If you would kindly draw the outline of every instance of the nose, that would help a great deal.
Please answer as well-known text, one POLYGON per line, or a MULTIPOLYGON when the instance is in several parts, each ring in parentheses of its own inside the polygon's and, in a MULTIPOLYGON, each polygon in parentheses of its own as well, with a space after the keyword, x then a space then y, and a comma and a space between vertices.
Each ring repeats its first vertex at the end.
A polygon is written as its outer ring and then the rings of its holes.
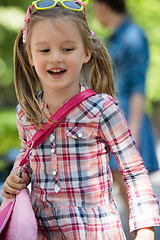
POLYGON ((62 52, 59 50, 53 50, 51 53, 50 57, 50 61, 55 62, 62 62, 63 58, 62 56, 62 52))

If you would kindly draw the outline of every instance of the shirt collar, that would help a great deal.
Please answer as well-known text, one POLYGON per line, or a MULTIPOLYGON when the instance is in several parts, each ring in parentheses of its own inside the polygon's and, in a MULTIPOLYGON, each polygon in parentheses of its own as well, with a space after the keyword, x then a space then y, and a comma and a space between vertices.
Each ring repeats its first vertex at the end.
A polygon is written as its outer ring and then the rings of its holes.
MULTIPOLYGON (((42 101, 43 94, 43 90, 40 90, 38 93, 38 98, 41 109, 45 111, 45 115, 46 113, 48 116, 48 111, 47 104, 42 101)), ((85 85, 81 84, 80 85, 80 92, 81 92, 87 89, 87 87, 85 85)))
POLYGON ((47 106, 47 104, 42 101, 43 94, 43 90, 40 90, 38 93, 38 98, 40 106, 42 110, 46 108, 47 106))

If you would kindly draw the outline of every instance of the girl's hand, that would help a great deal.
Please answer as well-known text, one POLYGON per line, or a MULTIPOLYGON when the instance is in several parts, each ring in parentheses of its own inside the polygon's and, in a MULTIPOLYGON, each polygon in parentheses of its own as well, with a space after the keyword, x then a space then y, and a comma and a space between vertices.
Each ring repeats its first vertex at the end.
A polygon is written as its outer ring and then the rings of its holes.
POLYGON ((148 227, 150 228, 145 228, 137 230, 137 235, 135 239, 136 240, 154 240, 154 227, 148 227))
POLYGON ((5 198, 13 198, 15 194, 18 194, 19 193, 21 189, 25 188, 29 181, 29 178, 27 174, 23 173, 22 174, 22 178, 18 177, 17 174, 17 168, 13 170, 10 174, 5 181, 3 186, 2 189, 2 196, 5 198))

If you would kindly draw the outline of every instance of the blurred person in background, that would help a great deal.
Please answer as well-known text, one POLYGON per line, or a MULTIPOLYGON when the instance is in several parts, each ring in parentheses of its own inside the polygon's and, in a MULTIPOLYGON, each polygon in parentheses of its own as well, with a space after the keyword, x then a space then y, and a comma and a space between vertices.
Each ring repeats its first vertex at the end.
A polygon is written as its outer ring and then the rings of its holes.
MULTIPOLYGON (((142 156, 146 167, 150 173, 159 169, 157 157, 156 155, 154 135, 148 117, 144 112, 145 106, 145 93, 146 77, 149 60, 149 52, 147 39, 145 34, 141 27, 134 23, 128 13, 125 0, 95 0, 94 10, 96 16, 103 26, 104 26, 112 31, 112 35, 106 41, 108 51, 113 62, 114 74, 114 80, 120 107, 124 114, 142 156)), ((128 206, 128 199, 121 173, 119 172, 117 163, 113 156, 111 156, 110 164, 112 171, 114 181, 118 183, 120 190, 122 196, 126 206, 128 206)))

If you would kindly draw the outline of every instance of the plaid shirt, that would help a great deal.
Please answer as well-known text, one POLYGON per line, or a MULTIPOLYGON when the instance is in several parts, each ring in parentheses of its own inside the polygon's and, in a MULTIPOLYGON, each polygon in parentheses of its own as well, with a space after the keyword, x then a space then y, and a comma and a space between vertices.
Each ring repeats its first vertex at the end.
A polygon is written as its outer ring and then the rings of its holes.
MULTIPOLYGON (((119 168, 123 175, 129 198, 130 212, 130 230, 132 231, 141 228, 160 225, 160 220, 158 210, 159 208, 157 199, 153 192, 148 174, 145 168, 129 129, 116 101, 110 96, 106 94, 97 94, 84 101, 68 114, 67 116, 45 140, 37 149, 32 149, 28 158, 28 162, 24 168, 31 176, 32 190, 31 198, 34 211, 37 218, 39 230, 39 239, 65 239, 82 240, 87 239, 98 240, 102 239, 113 240, 125 239, 120 220, 112 195, 112 180, 109 165, 110 151, 112 151, 118 163, 119 168)), ((18 105, 17 112, 17 122, 22 149, 15 163, 16 168, 26 150, 26 142, 34 135, 37 130, 35 125, 27 121, 24 113, 18 105)), ((46 105, 42 102, 40 97, 40 103, 43 110, 48 117, 50 116, 46 105)), ((81 92, 86 88, 81 84, 81 92)))

